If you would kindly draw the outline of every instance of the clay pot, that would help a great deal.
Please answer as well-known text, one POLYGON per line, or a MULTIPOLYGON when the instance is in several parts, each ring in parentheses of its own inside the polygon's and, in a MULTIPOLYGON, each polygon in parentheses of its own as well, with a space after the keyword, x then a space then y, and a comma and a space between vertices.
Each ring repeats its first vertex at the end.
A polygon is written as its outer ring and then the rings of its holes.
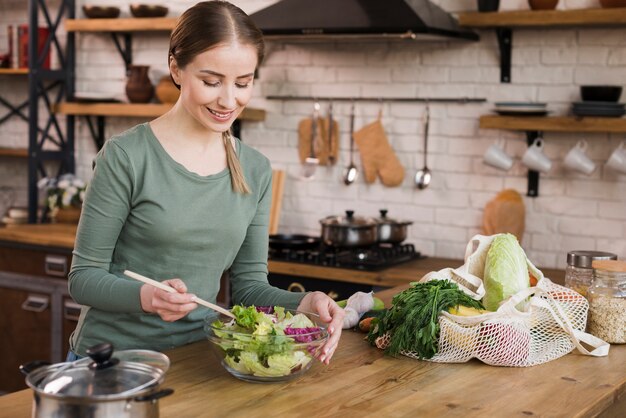
POLYGON ((131 65, 128 70, 128 79, 126 85, 126 93, 130 102, 135 103, 149 103, 154 94, 154 88, 151 83, 148 74, 149 66, 141 65, 131 65))
POLYGON ((179 99, 180 92, 177 88, 172 81, 170 75, 162 77, 155 90, 157 99, 162 103, 174 103, 179 99))
POLYGON ((532 10, 551 10, 555 9, 558 4, 559 0, 528 0, 529 5, 532 10))
POLYGON ((626 0, 599 0, 600 3, 603 8, 613 8, 626 7, 626 0))

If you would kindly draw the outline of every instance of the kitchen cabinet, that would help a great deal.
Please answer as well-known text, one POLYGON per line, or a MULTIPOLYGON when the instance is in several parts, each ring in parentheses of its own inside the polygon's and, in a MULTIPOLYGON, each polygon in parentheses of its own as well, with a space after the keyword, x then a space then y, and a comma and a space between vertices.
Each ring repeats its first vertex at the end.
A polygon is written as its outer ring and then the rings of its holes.
POLYGON ((71 246, 64 246, 63 236, 55 238, 60 231, 75 230, 75 226, 52 226, 45 228, 41 225, 25 225, 0 229, 0 328, 3 334, 3 340, 0 346, 0 392, 11 392, 26 387, 19 369, 20 364, 35 360, 55 362, 63 361, 67 352, 69 336, 75 327, 76 304, 72 301, 67 289, 67 275, 71 262, 71 246), (17 235, 22 227, 27 232, 18 238, 12 240, 11 235, 17 235), (37 240, 37 234, 43 236, 42 240, 37 240))
POLYGON ((463 13, 459 15, 459 24, 468 28, 485 29, 495 29, 498 41, 500 52, 501 82, 511 83, 511 75, 512 28, 522 28, 557 29, 566 27, 626 26, 626 8, 611 8, 605 9, 595 8, 593 9, 551 10, 526 10, 482 13, 482 12, 463 13))

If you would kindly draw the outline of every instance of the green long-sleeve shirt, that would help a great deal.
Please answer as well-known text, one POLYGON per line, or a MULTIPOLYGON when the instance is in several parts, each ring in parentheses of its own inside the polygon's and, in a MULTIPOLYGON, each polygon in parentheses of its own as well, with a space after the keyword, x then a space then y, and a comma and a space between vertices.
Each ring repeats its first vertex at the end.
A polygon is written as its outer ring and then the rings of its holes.
POLYGON ((76 238, 69 284, 70 294, 83 307, 77 327, 71 338, 71 347, 77 354, 84 355, 86 348, 103 341, 111 341, 116 349, 144 348, 160 351, 202 339, 204 319, 210 310, 200 307, 176 322, 165 322, 157 315, 143 312, 140 303, 140 283, 124 276, 123 271, 127 269, 157 280, 179 277, 186 283, 189 292, 209 301, 215 302, 223 272, 230 269, 230 280, 234 303, 261 306, 275 304, 295 309, 304 295, 273 288, 267 281, 268 226, 271 197, 271 167, 264 155, 236 140, 237 153, 251 192, 246 195, 233 192, 229 169, 207 176, 200 176, 187 170, 167 153, 146 122, 108 140, 96 157, 94 175, 86 194, 76 238))

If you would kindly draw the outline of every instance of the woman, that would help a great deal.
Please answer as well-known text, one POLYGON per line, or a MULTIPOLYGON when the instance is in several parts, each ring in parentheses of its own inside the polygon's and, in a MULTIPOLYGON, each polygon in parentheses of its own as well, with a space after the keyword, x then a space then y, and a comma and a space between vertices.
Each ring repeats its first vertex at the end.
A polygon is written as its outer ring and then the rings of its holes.
POLYGON ((229 269, 234 303, 259 306, 278 305, 317 313, 327 323, 331 336, 318 357, 327 365, 339 341, 344 312, 322 292, 292 293, 272 287, 267 282, 268 227, 271 198, 271 167, 267 158, 230 135, 230 127, 251 98, 255 70, 262 61, 264 50, 262 34, 243 11, 224 0, 197 3, 182 15, 171 35, 169 53, 169 67, 172 79, 181 91, 180 98, 170 111, 149 123, 139 125, 110 139, 96 157, 94 175, 84 202, 69 280, 70 293, 75 300, 84 306, 76 329, 71 338, 69 359, 84 355, 87 348, 104 340, 112 342, 117 349, 144 348, 162 351, 204 338, 202 321, 209 312, 192 302, 193 295, 215 302, 222 273, 229 269), (178 293, 169 293, 125 277, 122 272, 127 269, 154 278, 176 289, 178 293))

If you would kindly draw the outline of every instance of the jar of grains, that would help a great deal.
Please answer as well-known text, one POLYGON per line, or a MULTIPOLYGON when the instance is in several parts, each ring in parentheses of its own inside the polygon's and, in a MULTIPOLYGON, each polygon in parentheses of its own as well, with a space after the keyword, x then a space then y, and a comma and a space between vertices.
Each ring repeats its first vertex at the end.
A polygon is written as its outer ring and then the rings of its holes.
POLYGON ((626 262, 614 260, 598 260, 593 262, 594 279, 592 285, 588 289, 589 310, 588 327, 589 333, 610 343, 626 343, 626 262))
POLYGON ((567 265, 565 273, 565 286, 574 290, 584 296, 587 296, 587 289, 592 282, 593 278, 593 273, 592 262, 595 260, 616 260, 618 255, 609 252, 591 251, 571 251, 567 253, 567 265))

